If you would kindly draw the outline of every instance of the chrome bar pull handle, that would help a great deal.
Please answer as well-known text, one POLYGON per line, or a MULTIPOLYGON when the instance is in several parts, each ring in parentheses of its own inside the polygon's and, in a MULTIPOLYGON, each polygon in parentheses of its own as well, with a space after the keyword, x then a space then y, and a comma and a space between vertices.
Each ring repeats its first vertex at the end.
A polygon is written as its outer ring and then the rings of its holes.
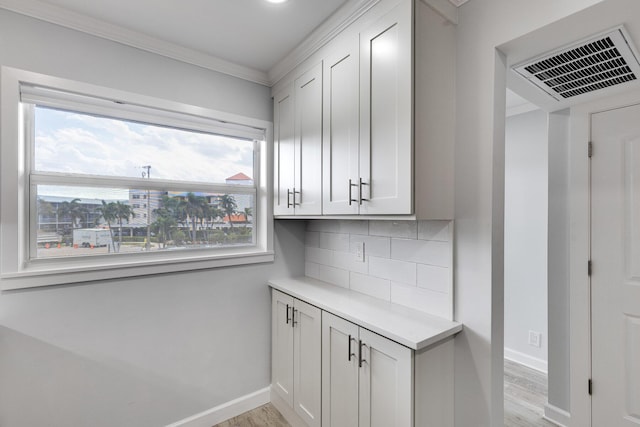
MULTIPOLYGON (((290 189, 287 189, 287 208, 290 208, 292 206, 290 200, 291 196, 291 192, 290 189)), ((294 197, 295 199, 295 194, 294 197)))
POLYGON ((300 194, 300 191, 296 191, 296 189, 294 186, 292 194, 293 196, 293 204, 292 204, 295 210, 295 206, 299 206, 300 204, 301 203, 296 203, 296 194, 300 194))
POLYGON ((296 327, 294 326, 298 323, 295 319, 297 310, 296 309, 292 307, 292 327, 296 327))
POLYGON ((348 337, 348 361, 352 361, 351 360, 352 355, 354 357, 357 355, 351 351, 351 342, 356 340, 350 335, 348 337))
POLYGON ((350 207, 352 204, 352 202, 358 202, 358 199, 353 199, 352 196, 352 187, 355 187, 359 185, 357 184, 352 183, 352 179, 349 179, 349 187, 348 196, 349 200, 348 203, 350 207))
POLYGON ((367 186, 370 184, 363 182, 363 181, 361 177, 359 179, 359 204, 362 205, 362 202, 365 201, 369 201, 369 199, 364 199, 362 196, 362 188, 363 186, 367 186))
POLYGON ((287 303, 286 308, 286 324, 289 324, 290 320, 291 322, 290 315, 290 307, 287 303))

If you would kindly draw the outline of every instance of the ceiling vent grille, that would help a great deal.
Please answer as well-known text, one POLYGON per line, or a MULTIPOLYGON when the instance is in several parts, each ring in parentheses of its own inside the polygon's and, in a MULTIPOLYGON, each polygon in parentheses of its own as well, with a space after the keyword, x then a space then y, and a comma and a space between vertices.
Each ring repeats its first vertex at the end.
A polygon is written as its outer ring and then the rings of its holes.
POLYGON ((638 80, 640 76, 640 65, 623 27, 619 27, 606 33, 581 41, 513 67, 515 71, 559 101, 572 98, 638 80))

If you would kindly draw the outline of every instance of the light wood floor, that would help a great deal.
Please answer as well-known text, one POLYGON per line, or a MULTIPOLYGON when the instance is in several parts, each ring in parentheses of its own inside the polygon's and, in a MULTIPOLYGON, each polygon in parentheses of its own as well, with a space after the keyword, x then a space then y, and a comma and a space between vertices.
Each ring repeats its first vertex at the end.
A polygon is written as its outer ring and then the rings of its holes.
POLYGON ((504 425, 510 427, 547 427, 555 425, 543 419, 544 406, 547 400, 547 376, 540 372, 510 361, 505 360, 504 367, 504 425))
POLYGON ((228 420, 216 425, 215 427, 291 427, 272 404, 268 403, 255 409, 228 420))
MULTIPOLYGON (((512 362, 505 360, 504 371, 504 408, 505 414, 504 423, 505 427, 551 427, 555 425, 542 418, 544 405, 547 400, 547 380, 546 375, 534 370, 512 362)), ((213 427, 291 427, 271 404, 267 404, 219 424, 213 427)))

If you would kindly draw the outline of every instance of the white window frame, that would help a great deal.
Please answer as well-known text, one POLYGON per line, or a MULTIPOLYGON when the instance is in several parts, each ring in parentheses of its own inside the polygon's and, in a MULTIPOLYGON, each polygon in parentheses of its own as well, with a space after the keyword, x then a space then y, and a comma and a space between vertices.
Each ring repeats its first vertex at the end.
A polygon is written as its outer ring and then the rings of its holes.
MULTIPOLYGON (((247 264, 270 262, 274 261, 273 240, 273 220, 269 195, 271 171, 272 123, 195 106, 40 74, 8 67, 0 67, 0 288, 4 290, 63 284, 247 264), (30 139, 25 121, 25 109, 34 107, 21 103, 21 97, 37 96, 39 106, 49 87, 53 91, 51 107, 71 109, 86 96, 101 100, 93 104, 93 113, 113 117, 113 103, 118 102, 121 118, 184 128, 187 120, 189 129, 232 135, 249 137, 257 132, 263 136, 254 151, 254 174, 255 190, 251 187, 233 186, 234 194, 245 193, 255 194, 255 246, 234 247, 217 249, 191 249, 187 251, 162 251, 137 254, 113 254, 102 256, 32 259, 30 252, 30 227, 34 226, 35 197, 30 190, 33 185, 52 183, 60 185, 66 181, 78 185, 77 177, 69 178, 63 174, 43 173, 31 174, 30 139), (33 95, 28 87, 34 87, 37 94, 33 95), (69 94, 68 99, 61 98, 61 93, 69 94)), ((132 179, 115 177, 108 180, 114 185, 120 182, 129 188, 134 182, 136 189, 162 190, 179 186, 182 191, 229 191, 229 185, 202 185, 172 181, 132 179)), ((106 179, 87 176, 83 184, 105 186, 106 179)))

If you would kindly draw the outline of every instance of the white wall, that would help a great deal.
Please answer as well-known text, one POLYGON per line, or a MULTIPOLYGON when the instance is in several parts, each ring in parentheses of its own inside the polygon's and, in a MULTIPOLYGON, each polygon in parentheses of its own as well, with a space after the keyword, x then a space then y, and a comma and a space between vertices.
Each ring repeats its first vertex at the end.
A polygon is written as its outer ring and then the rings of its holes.
MULTIPOLYGON (((265 282, 271 277, 304 274, 304 222, 276 222, 276 262, 268 264, 181 273, 0 293, 0 426, 9 427, 52 426, 108 426, 155 427, 171 423, 268 386, 270 379, 270 295, 265 282)), ((0 62, 4 65, 197 105, 271 121, 271 102, 268 88, 11 13, 0 9, 0 62)))
POLYGON ((541 110, 507 117, 505 129, 505 175, 504 262, 505 266, 504 289, 504 337, 505 357, 546 372, 548 347, 547 328, 547 238, 548 196, 548 150, 547 113, 541 110), (528 342, 529 330, 542 333, 540 347, 531 346, 528 342))
POLYGON ((504 268, 503 259, 504 141, 505 93, 504 58, 496 54, 496 47, 516 38, 599 2, 598 0, 539 0, 534 4, 524 0, 472 0, 459 7, 458 14, 457 82, 456 92, 457 116, 455 162, 456 193, 455 264, 456 319, 464 323, 464 330, 455 339, 456 378, 455 382, 456 426, 503 426, 503 275, 504 268))

